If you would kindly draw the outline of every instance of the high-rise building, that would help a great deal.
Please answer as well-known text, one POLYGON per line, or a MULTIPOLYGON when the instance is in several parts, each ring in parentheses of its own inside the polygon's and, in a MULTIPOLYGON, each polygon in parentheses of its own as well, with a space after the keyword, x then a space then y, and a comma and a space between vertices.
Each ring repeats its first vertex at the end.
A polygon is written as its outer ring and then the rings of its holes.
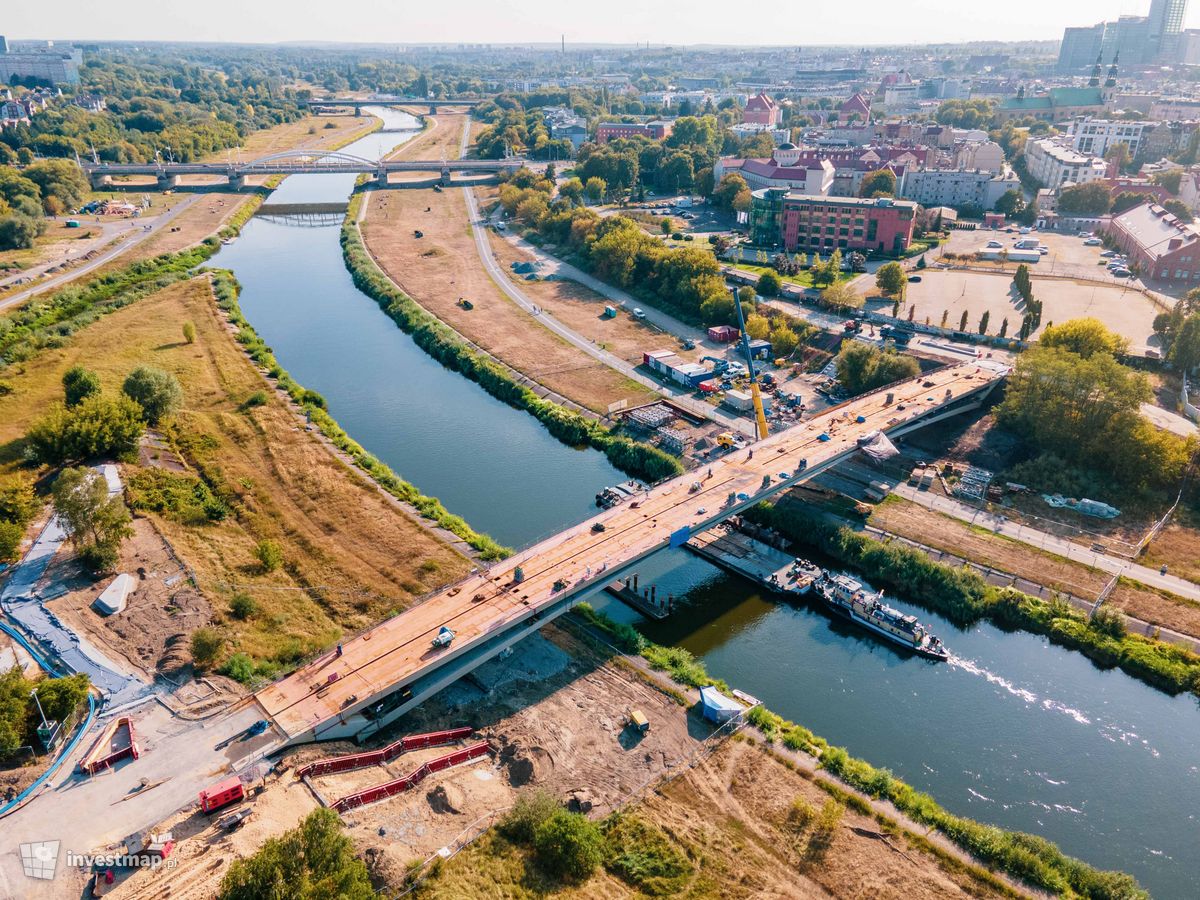
POLYGON ((1128 64, 1179 63, 1185 42, 1180 38, 1188 0, 1152 0, 1148 15, 1142 16, 1124 15, 1114 22, 1101 23, 1088 27, 1073 27, 1065 29, 1057 67, 1062 73, 1081 73, 1098 54, 1109 60, 1117 55, 1128 64))
POLYGON ((70 47, 57 47, 50 41, 26 47, 22 45, 10 47, 5 38, 0 35, 0 83, 18 83, 24 81, 55 84, 79 82, 79 67, 82 63, 82 50, 70 47))

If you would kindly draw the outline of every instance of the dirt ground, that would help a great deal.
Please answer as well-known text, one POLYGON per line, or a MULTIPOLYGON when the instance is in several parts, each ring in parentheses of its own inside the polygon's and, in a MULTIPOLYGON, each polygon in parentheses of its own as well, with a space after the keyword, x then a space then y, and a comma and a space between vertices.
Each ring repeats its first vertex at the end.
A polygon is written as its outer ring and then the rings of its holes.
MULTIPOLYGON (((969 271, 941 271, 930 268, 921 272, 922 282, 907 285, 907 304, 915 308, 914 318, 922 322, 927 316, 934 325, 940 324, 943 311, 949 311, 947 327, 957 327, 964 309, 968 313, 967 331, 976 332, 984 310, 989 312, 988 334, 998 334, 1003 320, 1008 319, 1007 336, 1015 337, 1024 314, 1024 306, 1012 285, 1012 275, 969 271)), ((1098 318, 1110 328, 1128 338, 1135 353, 1159 345, 1152 328, 1153 319, 1161 310, 1139 292, 1119 285, 1098 284, 1062 278, 1039 278, 1035 275, 1033 281, 1034 295, 1044 303, 1042 324, 1035 336, 1048 325, 1086 316, 1098 318)))
MULTIPOLYGON (((459 190, 394 190, 369 192, 363 230, 364 239, 373 256, 396 283, 427 310, 468 338, 528 377, 590 409, 602 412, 616 400, 629 399, 632 403, 647 396, 645 389, 538 325, 535 318, 518 307, 502 293, 483 268, 467 223, 466 203, 459 190), (465 296, 475 308, 466 311, 456 304, 465 296), (413 233, 418 229, 424 236, 418 240, 413 233)), ((428 158, 444 145, 436 135, 416 149, 414 156, 428 158)), ((449 116, 444 119, 453 124, 443 135, 461 134, 461 117, 449 116)))
POLYGON ((103 318, 77 333, 65 348, 45 351, 7 377, 14 391, 0 399, 0 468, 20 464, 20 436, 47 405, 61 397, 60 376, 77 362, 97 371, 106 390, 115 393, 125 375, 137 365, 147 362, 176 374, 184 389, 184 406, 176 421, 190 464, 200 464, 235 497, 234 512, 221 522, 190 526, 156 516, 154 520, 181 558, 194 569, 230 649, 287 662, 410 603, 413 598, 466 572, 469 562, 405 513, 362 476, 337 459, 246 359, 216 307, 206 278, 175 285, 103 318), (284 565, 274 572, 263 572, 253 556, 258 540, 273 539, 283 549, 284 565), (235 592, 249 593, 258 610, 244 621, 229 616, 228 603, 235 592), (239 412, 243 400, 261 390, 267 394, 267 404, 239 412), (198 339, 190 345, 181 341, 180 322, 194 322, 198 339))
POLYGON ((92 608, 92 603, 111 579, 106 578, 97 583, 79 571, 70 576, 64 569, 77 569, 73 557, 60 554, 48 574, 74 588, 70 592, 48 603, 48 607, 71 628, 87 636, 110 656, 119 656, 150 679, 157 675, 164 675, 178 683, 190 661, 188 642, 191 631, 209 623, 212 613, 210 604, 191 583, 185 569, 150 519, 138 518, 133 521, 134 536, 123 543, 117 571, 130 573, 138 580, 123 612, 105 618, 92 608))
POLYGON ((491 247, 511 279, 526 293, 555 318, 583 336, 590 338, 614 354, 631 363, 640 364, 645 351, 669 349, 685 360, 696 362, 705 352, 723 356, 728 347, 708 348, 701 345, 692 350, 685 350, 677 340, 644 321, 638 321, 625 312, 611 319, 603 318, 604 308, 613 301, 575 281, 567 280, 526 281, 523 276, 512 272, 512 262, 532 262, 535 258, 494 233, 489 232, 491 247))

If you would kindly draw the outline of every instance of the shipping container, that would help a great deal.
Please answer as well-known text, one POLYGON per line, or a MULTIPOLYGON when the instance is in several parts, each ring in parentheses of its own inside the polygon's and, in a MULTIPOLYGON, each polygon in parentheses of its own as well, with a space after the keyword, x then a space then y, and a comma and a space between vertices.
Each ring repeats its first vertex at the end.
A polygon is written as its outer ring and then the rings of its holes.
POLYGON ((245 797, 244 788, 238 776, 232 776, 219 782, 200 792, 199 796, 201 809, 207 814, 241 800, 245 797))
POLYGON ((734 341, 738 338, 740 333, 738 329, 729 325, 720 325, 711 327, 707 331, 708 337, 712 340, 723 343, 730 343, 734 341))

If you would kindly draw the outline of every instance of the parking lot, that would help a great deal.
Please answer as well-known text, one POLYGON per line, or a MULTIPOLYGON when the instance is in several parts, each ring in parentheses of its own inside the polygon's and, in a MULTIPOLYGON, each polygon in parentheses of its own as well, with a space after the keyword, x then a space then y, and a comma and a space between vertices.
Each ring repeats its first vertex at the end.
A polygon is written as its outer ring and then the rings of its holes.
MULTIPOLYGON (((954 230, 949 240, 941 247, 939 252, 967 256, 984 248, 989 241, 997 241, 1007 248, 1012 248, 1019 240, 1036 239, 1050 251, 1037 262, 1030 264, 1032 274, 1067 276, 1125 286, 1131 279, 1120 279, 1110 274, 1105 265, 1108 260, 1102 257, 1104 246, 1086 246, 1084 237, 1055 232, 1035 230, 1023 235, 1018 230, 1008 233, 1004 230, 979 229, 975 231, 954 230)), ((1002 271, 1015 271, 1017 262, 1003 263, 982 261, 974 265, 993 266, 1002 271)))

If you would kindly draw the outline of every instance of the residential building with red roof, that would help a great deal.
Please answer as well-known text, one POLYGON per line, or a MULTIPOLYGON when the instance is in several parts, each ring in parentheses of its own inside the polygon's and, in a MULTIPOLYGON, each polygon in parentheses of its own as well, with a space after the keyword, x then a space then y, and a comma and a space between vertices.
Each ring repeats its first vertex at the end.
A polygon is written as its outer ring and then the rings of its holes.
POLYGON ((760 93, 749 99, 743 112, 742 122, 762 125, 773 128, 779 124, 781 117, 781 110, 774 100, 764 93, 760 93))

